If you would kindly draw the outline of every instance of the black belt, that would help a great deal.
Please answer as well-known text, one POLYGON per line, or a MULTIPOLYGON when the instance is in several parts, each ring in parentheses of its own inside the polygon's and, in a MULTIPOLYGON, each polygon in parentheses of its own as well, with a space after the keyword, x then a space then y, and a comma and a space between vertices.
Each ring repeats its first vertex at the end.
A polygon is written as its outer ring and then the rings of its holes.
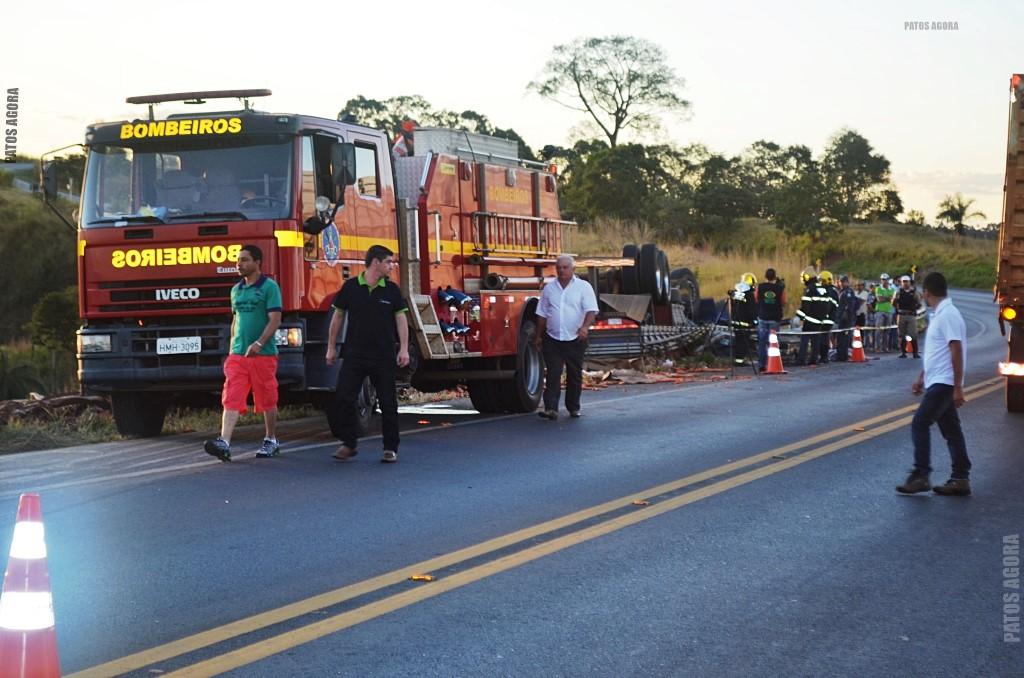
POLYGON ((916 312, 910 311, 901 311, 897 313, 899 314, 897 315, 906 316, 916 316, 916 312))

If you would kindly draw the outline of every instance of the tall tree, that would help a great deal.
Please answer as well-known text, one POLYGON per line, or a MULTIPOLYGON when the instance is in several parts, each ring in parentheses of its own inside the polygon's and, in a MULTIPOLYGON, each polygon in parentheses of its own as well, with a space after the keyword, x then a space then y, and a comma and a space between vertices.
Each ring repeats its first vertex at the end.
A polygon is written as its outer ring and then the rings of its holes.
POLYGON ((759 140, 746 149, 741 156, 737 171, 742 178, 742 182, 753 194, 755 199, 753 215, 766 218, 771 216, 773 209, 771 202, 775 194, 789 182, 793 181, 815 165, 811 151, 806 145, 792 146, 784 148, 774 142, 759 140))
POLYGON ((967 199, 959 192, 954 196, 947 196, 939 204, 940 212, 935 216, 939 222, 951 224, 958 235, 963 235, 965 228, 964 221, 974 218, 986 218, 985 214, 977 210, 970 211, 971 206, 975 203, 975 199, 967 199))
POLYGON ((545 65, 541 79, 529 83, 527 88, 570 109, 586 113, 600 128, 613 148, 619 143, 620 134, 625 130, 649 131, 660 127, 658 114, 664 112, 685 112, 691 104, 680 95, 684 82, 668 64, 664 50, 656 44, 640 38, 625 36, 579 38, 571 43, 554 46, 551 58, 545 65))
POLYGON ((854 130, 842 130, 832 138, 821 159, 822 176, 826 187, 832 194, 829 216, 843 223, 849 223, 857 219, 867 219, 871 191, 881 185, 887 185, 890 181, 890 161, 880 154, 875 154, 869 141, 854 130))

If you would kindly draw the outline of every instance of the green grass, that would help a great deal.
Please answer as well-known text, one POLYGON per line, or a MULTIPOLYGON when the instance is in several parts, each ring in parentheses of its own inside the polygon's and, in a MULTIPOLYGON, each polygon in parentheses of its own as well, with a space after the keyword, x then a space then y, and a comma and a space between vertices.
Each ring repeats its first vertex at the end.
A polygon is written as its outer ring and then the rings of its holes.
MULTIPOLYGON (((810 243, 802 239, 788 237, 769 223, 759 219, 745 219, 728 235, 699 248, 667 242, 659 243, 668 255, 671 268, 687 266, 697 273, 702 295, 720 297, 733 286, 743 272, 751 271, 760 279, 769 265, 793 287, 799 285, 799 273, 820 258, 823 266, 837 276, 845 273, 855 280, 876 280, 884 271, 893 276, 909 271, 911 265, 916 265, 920 275, 932 271, 942 271, 953 287, 990 289, 995 282, 996 240, 954 236, 927 228, 888 223, 848 225, 838 234, 821 243, 810 243)), ((619 255, 622 243, 656 241, 654 237, 625 228, 613 221, 600 221, 596 224, 582 227, 571 238, 571 250, 582 255, 619 255)))

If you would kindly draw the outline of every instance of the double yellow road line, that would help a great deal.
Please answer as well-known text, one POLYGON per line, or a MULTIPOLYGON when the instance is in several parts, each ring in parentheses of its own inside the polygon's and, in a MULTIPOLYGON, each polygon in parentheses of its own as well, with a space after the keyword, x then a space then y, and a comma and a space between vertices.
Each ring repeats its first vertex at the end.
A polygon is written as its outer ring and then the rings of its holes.
MULTIPOLYGON (((72 678, 119 675, 155 664, 350 601, 407 581, 413 575, 440 571, 582 523, 592 523, 577 530, 485 562, 318 621, 291 629, 190 665, 164 676, 211 676, 226 672, 356 625, 651 518, 873 438, 907 425, 918 407, 914 404, 831 431, 678 479, 461 549, 206 631, 75 673, 72 678), (709 485, 689 490, 685 488, 720 477, 709 485), (651 502, 640 507, 633 503, 641 498, 651 502), (594 521, 604 514, 614 514, 605 520, 594 521)), ((1000 377, 978 383, 964 390, 968 400, 975 400, 1002 388, 1004 379, 1000 377)))

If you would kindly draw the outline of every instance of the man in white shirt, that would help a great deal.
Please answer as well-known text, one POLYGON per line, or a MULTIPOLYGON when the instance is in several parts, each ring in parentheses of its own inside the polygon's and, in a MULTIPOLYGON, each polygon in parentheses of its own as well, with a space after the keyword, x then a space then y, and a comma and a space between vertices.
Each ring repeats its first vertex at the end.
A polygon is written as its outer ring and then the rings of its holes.
POLYGON ((912 422, 911 427, 914 450, 914 467, 906 482, 896 488, 899 493, 911 494, 932 490, 937 494, 951 496, 966 496, 970 494, 969 472, 971 467, 957 410, 965 401, 963 392, 966 361, 966 328, 962 315, 947 296, 947 282, 942 274, 934 272, 925 277, 923 296, 925 302, 935 310, 926 332, 924 344, 924 368, 912 387, 913 394, 925 394, 912 422), (952 461, 952 477, 943 485, 932 488, 929 479, 930 467, 930 425, 938 422, 939 430, 947 442, 952 461))
POLYGON ((580 401, 582 390, 582 371, 583 357, 587 346, 588 332, 598 311, 596 296, 590 284, 574 275, 574 259, 567 255, 561 255, 556 262, 557 279, 544 286, 537 310, 538 325, 535 342, 542 351, 546 367, 546 380, 544 396, 544 410, 538 414, 541 418, 557 420, 563 365, 566 373, 566 386, 565 405, 571 417, 576 418, 580 416, 580 401))

